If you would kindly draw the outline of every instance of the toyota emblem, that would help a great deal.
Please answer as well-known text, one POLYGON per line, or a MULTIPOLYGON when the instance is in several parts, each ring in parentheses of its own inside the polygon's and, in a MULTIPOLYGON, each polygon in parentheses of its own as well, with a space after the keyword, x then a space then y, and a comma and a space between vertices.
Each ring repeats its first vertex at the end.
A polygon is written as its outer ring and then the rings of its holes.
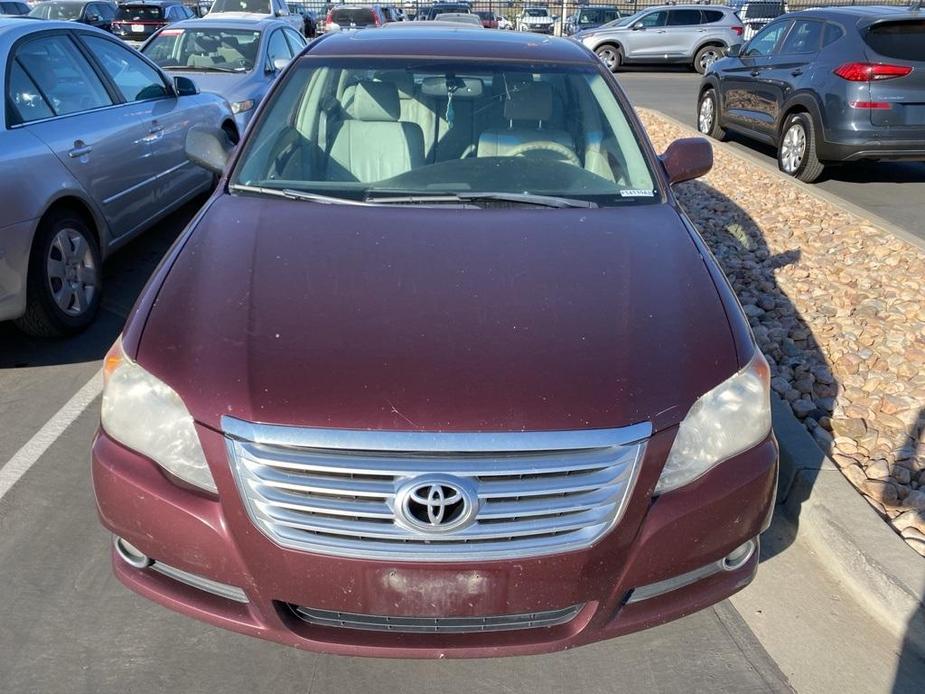
POLYGON ((464 528, 474 522, 478 509, 477 497, 470 485, 464 480, 446 475, 429 475, 415 478, 401 486, 397 492, 395 506, 396 518, 399 523, 407 528, 418 532, 433 533, 441 533, 464 528))

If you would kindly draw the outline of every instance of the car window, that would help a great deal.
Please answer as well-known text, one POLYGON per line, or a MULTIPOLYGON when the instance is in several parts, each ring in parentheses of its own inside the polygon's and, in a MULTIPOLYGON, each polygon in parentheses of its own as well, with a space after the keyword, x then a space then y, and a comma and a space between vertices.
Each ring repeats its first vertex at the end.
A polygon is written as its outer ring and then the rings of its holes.
POLYGON ((690 9, 683 9, 679 10, 671 10, 668 14, 667 26, 689 26, 701 24, 701 15, 700 10, 690 9))
POLYGON ((14 61, 11 66, 7 98, 17 111, 20 122, 28 122, 45 118, 53 117, 55 114, 50 105, 45 99, 42 94, 20 65, 18 61, 14 61))
POLYGON ((163 13, 162 8, 155 6, 148 6, 141 4, 126 4, 120 6, 117 12, 117 19, 124 21, 156 21, 161 20, 163 13))
POLYGON ((722 20, 724 16, 723 12, 715 10, 703 10, 703 23, 713 23, 718 22, 722 20))
POLYGON ((28 78, 10 89, 28 89, 32 85, 44 101, 45 105, 37 101, 34 108, 30 105, 32 92, 25 91, 13 92, 12 98, 24 120, 33 120, 51 115, 65 115, 89 110, 109 105, 113 103, 102 82, 74 43, 67 36, 51 36, 28 41, 17 49, 14 62, 28 78))
POLYGON ((109 20, 114 19, 116 11, 115 8, 108 4, 105 3, 101 5, 101 15, 104 19, 109 20))
POLYGON ((288 41, 292 55, 296 55, 301 52, 302 48, 306 45, 306 41, 301 35, 292 29, 287 28, 283 30, 288 41))
POLYGON ((771 55, 774 51, 784 33, 785 29, 789 26, 789 22, 784 21, 771 24, 758 33, 747 45, 743 55, 747 57, 758 57, 771 55))
POLYGON ((886 22, 872 26, 866 33, 864 38, 868 46, 880 55, 901 60, 918 61, 925 61, 925 20, 886 22))
POLYGON ((72 20, 76 20, 81 16, 83 8, 79 3, 71 2, 40 2, 29 12, 30 16, 38 17, 43 19, 62 20, 67 21, 72 20))
POLYGON ((244 12, 262 14, 272 14, 270 0, 215 0, 210 10, 211 13, 234 12, 244 12))
POLYGON ((90 35, 86 35, 81 38, 100 63, 103 69, 114 83, 124 99, 129 102, 141 101, 165 97, 169 93, 159 73, 140 58, 138 54, 110 40, 90 35))
POLYGON ((638 22, 639 25, 647 28, 665 26, 666 22, 667 22, 668 12, 664 11, 659 11, 650 13, 642 17, 638 22))
POLYGON ((246 29, 221 29, 208 26, 202 27, 191 25, 187 29, 167 28, 161 31, 145 45, 142 51, 147 58, 165 70, 178 69, 201 72, 246 72, 253 69, 258 55, 260 32, 246 29))
POLYGON ((823 29, 824 25, 820 22, 805 20, 796 20, 787 35, 779 53, 786 54, 811 54, 817 52, 820 48, 823 29))
POLYGON ((626 114, 601 71, 595 65, 526 65, 442 59, 327 59, 298 62, 268 102, 264 114, 249 139, 233 179, 233 184, 298 190, 359 200, 376 192, 434 194, 508 192, 577 197, 612 206, 634 200, 636 204, 657 200, 657 184, 626 114), (454 142, 435 142, 436 156, 426 155, 424 133, 454 128, 454 142), (402 113, 399 91, 410 87, 427 98, 411 113, 402 113), (581 109, 581 120, 565 117, 581 109))
POLYGON ((268 42, 267 53, 268 59, 267 64, 272 66, 277 59, 290 60, 292 56, 289 46, 281 30, 276 30, 271 35, 268 42))
POLYGON ((845 34, 844 30, 837 24, 827 23, 824 28, 823 39, 822 43, 823 47, 827 46, 842 38, 845 34))

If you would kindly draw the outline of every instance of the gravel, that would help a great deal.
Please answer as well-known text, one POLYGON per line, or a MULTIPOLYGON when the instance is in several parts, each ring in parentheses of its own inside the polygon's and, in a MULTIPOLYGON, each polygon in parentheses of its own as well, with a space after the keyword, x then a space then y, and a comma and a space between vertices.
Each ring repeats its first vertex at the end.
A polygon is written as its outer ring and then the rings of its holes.
MULTIPOLYGON (((715 168, 704 178, 675 186, 678 198, 726 273, 743 306, 758 343, 772 367, 772 389, 788 402, 794 413, 850 481, 919 554, 925 556, 925 302, 925 253, 870 222, 814 195, 810 186, 800 185, 724 146, 714 146, 715 168)), ((697 134, 656 113, 638 110, 657 151, 663 151, 672 140, 697 134)))

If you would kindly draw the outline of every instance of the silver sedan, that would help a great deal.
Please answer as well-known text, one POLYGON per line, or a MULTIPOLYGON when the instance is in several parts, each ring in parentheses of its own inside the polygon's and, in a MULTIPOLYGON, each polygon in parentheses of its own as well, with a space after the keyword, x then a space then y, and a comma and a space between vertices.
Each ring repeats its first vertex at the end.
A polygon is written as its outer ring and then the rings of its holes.
POLYGON ((221 129, 233 140, 238 134, 229 105, 217 95, 199 93, 194 83, 186 78, 171 79, 157 67, 104 31, 71 23, 0 19, 0 64, 6 77, 3 86, 7 108, 0 111, 0 320, 15 319, 20 328, 35 335, 56 336, 80 330, 91 322, 100 304, 102 260, 121 245, 194 196, 210 189, 214 176, 189 162, 185 155, 186 134, 192 126, 221 129))

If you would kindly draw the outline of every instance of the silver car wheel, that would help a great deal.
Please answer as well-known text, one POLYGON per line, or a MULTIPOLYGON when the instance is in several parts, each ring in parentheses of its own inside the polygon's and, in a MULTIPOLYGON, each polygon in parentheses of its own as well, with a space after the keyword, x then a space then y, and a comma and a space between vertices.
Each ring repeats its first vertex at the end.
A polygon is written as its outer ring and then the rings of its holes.
POLYGON ((781 165, 784 171, 789 174, 794 174, 799 168, 805 155, 806 147, 806 134, 803 126, 799 123, 795 123, 790 126, 786 132, 781 145, 781 165))
POLYGON ((609 47, 605 47, 598 50, 597 54, 607 68, 611 70, 617 65, 617 53, 615 49, 609 47))
POLYGON ((701 72, 705 72, 713 64, 723 56, 718 49, 711 49, 703 52, 700 57, 700 65, 702 69, 701 72))
POLYGON ((703 99, 701 104, 698 121, 699 131, 704 134, 709 134, 713 127, 713 122, 715 114, 715 110, 713 98, 709 96, 703 99))
POLYGON ((98 287, 97 270, 90 244, 81 232, 72 228, 64 228, 59 231, 51 242, 46 260, 47 277, 52 297, 59 308, 66 314, 72 316, 79 316, 86 312, 92 304, 98 287))

